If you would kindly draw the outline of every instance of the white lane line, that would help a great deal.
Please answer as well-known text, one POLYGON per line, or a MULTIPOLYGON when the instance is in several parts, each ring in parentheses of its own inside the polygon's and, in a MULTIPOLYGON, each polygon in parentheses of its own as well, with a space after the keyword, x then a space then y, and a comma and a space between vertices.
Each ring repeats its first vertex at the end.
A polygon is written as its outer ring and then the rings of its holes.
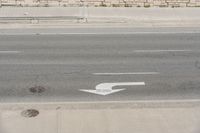
POLYGON ((93 73, 93 75, 152 75, 161 74, 158 72, 133 72, 129 73, 93 73))
POLYGON ((21 51, 0 51, 0 54, 14 54, 21 53, 21 51))
POLYGON ((149 53, 147 52, 151 53, 162 52, 190 52, 195 50, 133 50, 133 52, 144 53, 149 53))

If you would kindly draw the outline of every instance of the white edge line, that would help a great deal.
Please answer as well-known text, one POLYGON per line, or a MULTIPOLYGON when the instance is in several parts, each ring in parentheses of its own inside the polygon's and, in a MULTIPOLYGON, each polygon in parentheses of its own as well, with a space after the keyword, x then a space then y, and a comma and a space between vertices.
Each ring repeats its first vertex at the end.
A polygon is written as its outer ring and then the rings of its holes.
POLYGON ((4 103, 0 103, 0 107, 2 105, 26 105, 24 104, 29 105, 35 104, 38 105, 44 105, 51 104, 49 105, 60 104, 91 104, 89 103, 93 104, 98 103, 96 104, 101 103, 99 104, 106 103, 145 103, 143 102, 148 103, 173 103, 177 102, 181 103, 186 102, 200 102, 200 99, 185 99, 181 100, 181 99, 179 100, 143 100, 127 101, 84 101, 72 102, 74 101, 70 102, 71 101, 67 102, 43 102, 45 103, 37 102, 25 102, 27 103, 20 102, 16 103, 12 102, 4 103))
POLYGON ((11 34, 7 33, 0 33, 0 35, 111 35, 109 34, 113 35, 117 35, 128 34, 199 34, 200 32, 194 32, 196 31, 192 32, 162 32, 157 31, 153 32, 123 32, 115 33, 117 32, 112 32, 108 33, 110 32, 100 33, 25 33, 27 34, 23 33, 15 33, 17 34, 13 33, 9 33, 11 34))

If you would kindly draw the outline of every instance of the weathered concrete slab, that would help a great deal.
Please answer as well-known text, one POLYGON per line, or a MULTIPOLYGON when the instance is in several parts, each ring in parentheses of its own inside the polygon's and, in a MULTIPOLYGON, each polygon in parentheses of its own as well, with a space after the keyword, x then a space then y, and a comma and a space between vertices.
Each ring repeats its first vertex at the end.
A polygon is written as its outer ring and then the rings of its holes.
POLYGON ((51 133, 86 133, 90 132, 101 133, 130 133, 134 132, 143 133, 198 133, 200 130, 199 126, 200 118, 200 108, 199 103, 185 102, 157 103, 151 102, 153 103, 136 103, 132 102, 122 103, 111 103, 62 103, 58 104, 54 103, 38 104, 8 104, 0 105, 1 110, 0 127, 0 132, 9 133, 20 133, 24 132, 35 133, 42 133, 46 132, 51 133), (38 115, 34 117, 29 117, 23 116, 22 112, 27 109, 35 109, 39 111, 38 115), (126 105, 130 105, 130 107, 126 105))

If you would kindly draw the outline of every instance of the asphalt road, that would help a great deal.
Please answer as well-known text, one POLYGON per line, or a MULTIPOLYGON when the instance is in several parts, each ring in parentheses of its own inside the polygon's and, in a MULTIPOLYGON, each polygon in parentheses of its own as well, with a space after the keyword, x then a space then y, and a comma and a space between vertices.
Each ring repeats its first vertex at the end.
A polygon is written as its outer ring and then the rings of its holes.
POLYGON ((111 34, 81 34, 43 35, 0 35, 0 102, 43 102, 88 101, 115 101, 138 100, 188 100, 200 98, 200 33, 168 33, 162 34, 158 33, 140 34, 111 34), (125 82, 142 82, 146 85, 134 86, 136 85, 120 86, 113 86, 113 90, 118 89, 125 88, 125 90, 104 96, 80 91, 80 89, 94 90, 97 85, 103 83, 123 83, 125 82), (41 90, 34 92, 35 91, 32 87, 40 86, 41 90), (44 91, 42 87, 46 88, 44 91))

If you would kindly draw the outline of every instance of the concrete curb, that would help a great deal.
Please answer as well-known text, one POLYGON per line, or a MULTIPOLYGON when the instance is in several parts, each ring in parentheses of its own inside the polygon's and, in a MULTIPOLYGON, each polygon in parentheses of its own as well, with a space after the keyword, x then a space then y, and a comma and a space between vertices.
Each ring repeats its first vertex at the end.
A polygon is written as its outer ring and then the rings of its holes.
POLYGON ((103 109, 126 109, 145 108, 191 108, 200 107, 200 100, 162 100, 160 101, 114 101, 90 102, 58 102, 50 103, 52 102, 40 103, 1 103, 0 105, 0 109, 3 110, 22 110, 28 108, 35 108, 47 110, 51 109, 56 110, 54 109, 60 108, 70 110, 89 109, 96 109, 94 110, 103 109))

